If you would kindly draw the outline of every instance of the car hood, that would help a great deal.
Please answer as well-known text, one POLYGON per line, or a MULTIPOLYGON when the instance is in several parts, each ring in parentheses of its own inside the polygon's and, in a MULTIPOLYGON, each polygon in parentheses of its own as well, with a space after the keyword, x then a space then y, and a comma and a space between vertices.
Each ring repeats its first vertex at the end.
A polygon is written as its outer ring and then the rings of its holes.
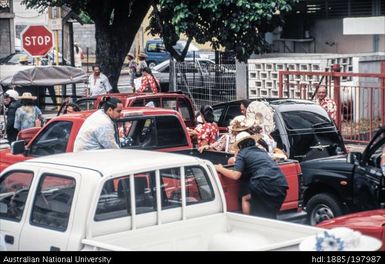
POLYGON ((332 156, 324 158, 315 159, 302 162, 301 163, 301 168, 304 169, 317 169, 334 170, 340 168, 352 169, 353 165, 347 162, 346 159, 347 155, 338 155, 336 156, 332 156))
POLYGON ((377 210, 374 210, 361 212, 347 215, 328 220, 325 221, 318 225, 317 226, 325 228, 331 228, 339 226, 343 226, 351 228, 356 230, 362 228, 382 228, 385 224, 385 209, 381 209, 377 210))

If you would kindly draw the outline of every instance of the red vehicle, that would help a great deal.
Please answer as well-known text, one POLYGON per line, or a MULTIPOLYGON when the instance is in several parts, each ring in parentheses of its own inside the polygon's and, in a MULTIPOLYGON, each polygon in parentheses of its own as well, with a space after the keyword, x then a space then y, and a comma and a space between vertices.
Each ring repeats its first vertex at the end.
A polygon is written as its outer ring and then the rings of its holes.
MULTIPOLYGON (((186 95, 182 93, 177 92, 173 93, 159 93, 155 94, 149 93, 120 93, 108 94, 108 96, 116 97, 120 99, 123 103, 123 107, 138 107, 145 106, 148 102, 153 102, 154 106, 157 107, 175 110, 181 114, 186 126, 193 128, 196 126, 195 119, 195 110, 192 102, 190 98, 186 95)), ((100 96, 89 97, 78 99, 76 102, 82 110, 89 110, 96 109, 100 108, 100 104, 102 99, 105 95, 98 95, 100 96)))
POLYGON ((364 211, 334 218, 329 220, 326 220, 316 226, 324 228, 347 227, 357 231, 360 231, 362 234, 374 237, 382 241, 382 246, 381 250, 384 251, 385 249, 385 209, 380 209, 378 210, 364 211))
MULTIPOLYGON (((124 127, 126 122, 130 122, 131 126, 128 135, 131 143, 122 147, 125 148, 137 148, 170 152, 177 152, 183 154, 192 155, 200 158, 209 160, 215 164, 219 163, 226 164, 232 154, 223 152, 207 151, 200 153, 194 149, 186 127, 180 114, 173 110, 157 108, 141 107, 127 108, 122 111, 122 115, 117 122, 118 127, 124 127)), ((76 136, 86 118, 93 112, 87 111, 73 114, 63 115, 53 118, 42 128, 37 133, 26 146, 23 141, 16 141, 11 148, 0 151, 0 171, 15 163, 36 157, 73 151, 73 147, 76 136)), ((301 207, 301 203, 299 185, 301 173, 300 167, 297 161, 288 160, 284 162, 280 163, 280 167, 285 175, 289 185, 289 190, 285 201, 282 207, 282 211, 287 212, 299 211, 301 207)), ((220 176, 224 189, 229 211, 240 211, 240 202, 238 198, 239 188, 239 182, 220 176)), ((191 191, 194 192, 193 186, 191 191)))

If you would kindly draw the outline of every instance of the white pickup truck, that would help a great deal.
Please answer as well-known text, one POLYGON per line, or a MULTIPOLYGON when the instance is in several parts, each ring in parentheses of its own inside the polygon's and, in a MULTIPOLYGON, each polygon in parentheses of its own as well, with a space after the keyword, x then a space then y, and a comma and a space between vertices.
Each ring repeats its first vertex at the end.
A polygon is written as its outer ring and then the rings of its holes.
POLYGON ((17 163, 7 168, 0 176, 0 237, 5 250, 51 251, 74 250, 179 250, 187 251, 196 250, 202 251, 211 250, 298 250, 298 244, 306 238, 324 230, 319 228, 226 212, 225 196, 212 162, 184 155, 136 150, 102 150, 94 151, 53 155, 17 163))

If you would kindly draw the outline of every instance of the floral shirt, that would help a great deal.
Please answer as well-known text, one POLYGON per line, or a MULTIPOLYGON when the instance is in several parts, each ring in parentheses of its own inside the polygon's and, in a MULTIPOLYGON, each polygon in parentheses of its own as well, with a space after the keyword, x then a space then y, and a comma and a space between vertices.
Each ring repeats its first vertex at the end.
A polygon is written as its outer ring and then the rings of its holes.
POLYGON ((104 110, 100 109, 87 118, 79 131, 74 144, 74 152, 86 150, 99 149, 119 149, 118 140, 118 133, 114 123, 108 115, 104 113, 104 110))
POLYGON ((211 144, 215 143, 217 138, 219 135, 219 130, 217 124, 213 123, 204 123, 199 129, 195 128, 194 130, 197 135, 198 147, 200 147, 204 145, 204 144, 206 140, 207 144, 211 144))
POLYGON ((336 104, 334 100, 328 97, 326 97, 322 100, 316 100, 316 103, 323 107, 331 118, 335 121, 336 121, 336 117, 337 111, 336 104))
POLYGON ((158 93, 158 89, 159 81, 154 77, 150 75, 144 75, 142 76, 141 85, 139 89, 139 92, 145 92, 148 87, 152 90, 153 93, 158 93), (155 82, 156 80, 157 84, 155 82))
POLYGON ((37 123, 35 123, 37 119, 43 119, 41 110, 36 106, 22 106, 18 108, 17 109, 15 115, 14 128, 20 131, 29 128, 35 127, 37 123))

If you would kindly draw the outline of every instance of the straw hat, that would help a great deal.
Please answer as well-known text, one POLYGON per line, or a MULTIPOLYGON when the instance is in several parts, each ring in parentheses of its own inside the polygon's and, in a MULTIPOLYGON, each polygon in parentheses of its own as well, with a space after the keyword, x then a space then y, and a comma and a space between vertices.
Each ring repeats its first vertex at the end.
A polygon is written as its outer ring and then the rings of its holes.
POLYGON ((231 120, 230 125, 228 128, 230 132, 235 131, 244 131, 250 128, 253 124, 253 122, 246 122, 246 118, 244 115, 240 115, 231 120))
POLYGON ((256 127, 258 126, 262 128, 264 133, 270 134, 270 133, 274 131, 275 127, 274 118, 274 113, 273 109, 264 102, 256 101, 254 101, 248 105, 246 112, 246 121, 245 121, 249 126, 251 123, 251 126, 256 127))
POLYGON ((28 62, 28 56, 24 55, 26 56, 21 56, 19 59, 20 64, 22 62, 28 62))
POLYGON ((140 58, 147 58, 148 57, 145 53, 141 53, 137 56, 140 58))
POLYGON ((23 95, 18 98, 22 100, 24 99, 25 100, 29 100, 27 99, 31 100, 34 100, 38 97, 34 96, 32 96, 32 94, 28 92, 26 92, 22 94, 23 95))
POLYGON ((127 56, 133 59, 134 58, 135 58, 134 54, 132 53, 128 53, 127 56))
POLYGON ((243 131, 236 135, 235 142, 232 144, 231 149, 232 150, 234 151, 239 150, 238 144, 243 141, 247 139, 253 139, 256 143, 260 138, 261 140, 261 135, 259 134, 250 135, 248 132, 243 131))

